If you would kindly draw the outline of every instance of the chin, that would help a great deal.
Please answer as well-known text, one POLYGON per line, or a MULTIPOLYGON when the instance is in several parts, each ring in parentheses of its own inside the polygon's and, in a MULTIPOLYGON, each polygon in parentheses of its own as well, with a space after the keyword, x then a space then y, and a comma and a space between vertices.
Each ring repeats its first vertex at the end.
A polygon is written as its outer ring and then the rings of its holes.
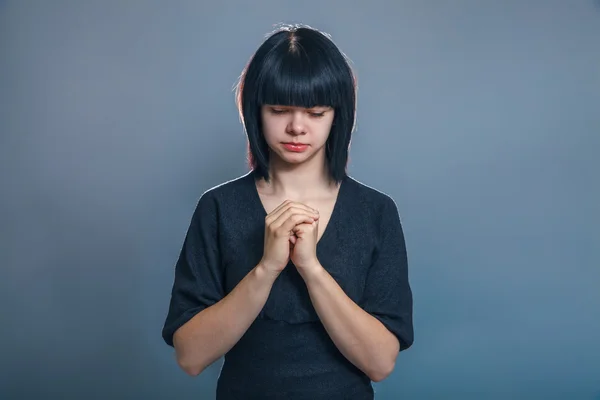
POLYGON ((305 154, 293 154, 289 155, 285 155, 281 157, 282 161, 292 164, 299 164, 309 159, 310 157, 309 155, 305 154))

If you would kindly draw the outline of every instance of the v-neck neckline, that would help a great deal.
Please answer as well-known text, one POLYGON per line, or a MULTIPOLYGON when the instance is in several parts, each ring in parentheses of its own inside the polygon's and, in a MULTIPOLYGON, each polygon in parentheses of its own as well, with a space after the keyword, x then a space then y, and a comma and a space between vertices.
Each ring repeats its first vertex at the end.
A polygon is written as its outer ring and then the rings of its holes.
MULTIPOLYGON (((339 210, 344 188, 346 186, 347 176, 345 175, 342 179, 336 198, 333 209, 328 222, 320 238, 317 242, 316 246, 318 248, 325 238, 326 239, 332 223, 335 223, 337 215, 340 211, 339 210)), ((258 189, 256 185, 256 175, 253 169, 248 175, 253 195, 254 200, 257 206, 262 212, 261 218, 262 216, 263 220, 268 214, 260 196, 258 189)))

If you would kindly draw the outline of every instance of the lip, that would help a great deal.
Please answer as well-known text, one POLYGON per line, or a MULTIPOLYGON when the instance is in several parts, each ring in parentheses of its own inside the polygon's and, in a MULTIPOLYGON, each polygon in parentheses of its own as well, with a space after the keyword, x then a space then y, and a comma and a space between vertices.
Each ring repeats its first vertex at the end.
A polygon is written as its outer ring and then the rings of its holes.
POLYGON ((308 144, 300 143, 293 143, 289 142, 287 143, 283 143, 283 146, 288 150, 294 152, 301 152, 305 151, 308 147, 308 144))

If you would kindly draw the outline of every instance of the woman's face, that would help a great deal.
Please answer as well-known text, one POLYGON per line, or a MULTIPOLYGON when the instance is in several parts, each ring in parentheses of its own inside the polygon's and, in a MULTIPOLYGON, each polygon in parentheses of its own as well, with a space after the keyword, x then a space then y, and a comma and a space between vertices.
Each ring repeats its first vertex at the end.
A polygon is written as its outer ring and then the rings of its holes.
POLYGON ((334 117, 334 109, 327 106, 308 108, 272 105, 264 105, 261 110, 263 134, 270 149, 275 154, 283 161, 294 164, 303 162, 316 156, 325 157, 325 147, 334 117))

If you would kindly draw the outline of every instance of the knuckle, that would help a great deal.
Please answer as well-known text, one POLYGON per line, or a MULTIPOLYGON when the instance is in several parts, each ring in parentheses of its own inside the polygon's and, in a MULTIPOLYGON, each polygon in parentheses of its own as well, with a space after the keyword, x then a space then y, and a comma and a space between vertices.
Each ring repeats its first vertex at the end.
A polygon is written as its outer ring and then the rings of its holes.
POLYGON ((278 228, 280 229, 276 229, 274 232, 275 237, 280 238, 286 236, 288 236, 287 235, 284 229, 278 228))
POLYGON ((306 217, 305 215, 301 214, 295 214, 293 217, 294 221, 297 222, 304 220, 306 217))

